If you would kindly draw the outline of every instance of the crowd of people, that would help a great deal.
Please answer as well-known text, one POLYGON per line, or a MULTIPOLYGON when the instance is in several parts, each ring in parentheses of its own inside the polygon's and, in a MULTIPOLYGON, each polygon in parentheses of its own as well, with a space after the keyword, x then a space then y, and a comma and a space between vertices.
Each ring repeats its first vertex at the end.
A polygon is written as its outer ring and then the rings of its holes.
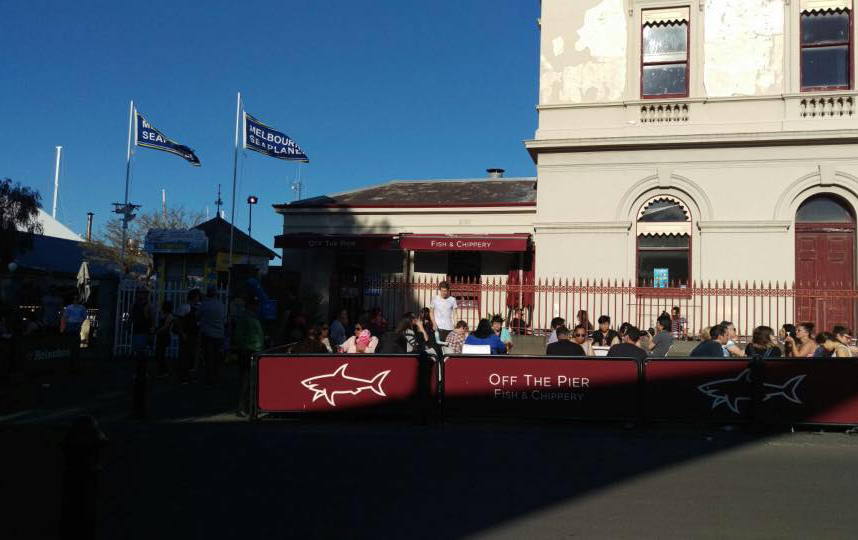
MULTIPOLYGON (((292 348, 293 352, 316 353, 401 353, 424 351, 432 355, 455 354, 480 351, 494 355, 510 354, 514 346, 514 336, 525 334, 527 327, 519 309, 506 325, 502 315, 481 319, 474 330, 456 316, 457 304, 446 282, 442 282, 430 305, 418 313, 405 313, 391 331, 386 330, 380 308, 362 314, 352 325, 347 310, 343 310, 330 326, 310 327, 305 339, 292 348)), ((687 322, 677 305, 669 313, 665 311, 657 317, 654 327, 644 330, 625 322, 614 328, 610 316, 602 315, 593 325, 586 310, 578 311, 576 324, 568 324, 563 317, 555 317, 550 324, 550 331, 545 340, 545 354, 551 356, 600 356, 645 359, 667 357, 677 339, 689 339, 687 322)), ((749 343, 739 345, 735 325, 728 320, 704 329, 699 337, 701 341, 690 353, 690 357, 760 357, 765 358, 788 357, 858 357, 858 347, 852 346, 852 332, 846 327, 836 326, 829 332, 815 333, 813 323, 785 324, 779 333, 766 326, 755 328, 749 343)))
POLYGON ((187 384, 192 383, 192 373, 202 373, 205 385, 216 385, 220 379, 220 372, 226 349, 235 354, 241 378, 241 386, 238 408, 238 416, 248 415, 250 402, 250 370, 252 355, 265 349, 265 336, 258 317, 259 299, 252 295, 245 297, 243 303, 237 303, 227 319, 225 307, 218 297, 216 287, 207 287, 205 298, 199 288, 187 292, 186 301, 176 309, 170 301, 163 301, 158 311, 152 303, 149 291, 143 288, 138 289, 129 313, 132 341, 132 353, 137 361, 138 368, 136 377, 147 377, 149 359, 153 350, 158 367, 158 377, 164 379, 174 374, 179 382, 187 384), (172 371, 166 357, 167 350, 174 336, 178 339, 178 356, 172 371))

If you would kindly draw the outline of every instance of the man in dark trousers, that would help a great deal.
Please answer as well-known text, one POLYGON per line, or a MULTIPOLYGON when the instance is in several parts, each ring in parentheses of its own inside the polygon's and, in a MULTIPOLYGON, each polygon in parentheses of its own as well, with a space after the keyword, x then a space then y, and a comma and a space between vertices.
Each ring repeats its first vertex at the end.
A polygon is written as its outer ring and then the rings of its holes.
POLYGON ((233 345, 238 355, 238 360, 241 378, 241 386, 237 416, 244 417, 249 413, 250 401, 250 392, 251 362, 253 355, 262 350, 264 345, 264 337, 263 330, 257 316, 260 301, 255 297, 247 297, 244 310, 236 317, 233 338, 233 345))
POLYGON ((199 317, 201 341, 206 372, 205 378, 206 384, 211 385, 219 382, 220 366, 221 365, 225 331, 225 312, 223 304, 217 297, 217 289, 211 285, 207 289, 206 298, 199 306, 199 317))
POLYGON ((176 313, 178 322, 174 325, 179 341, 179 351, 178 374, 181 384, 188 384, 190 380, 190 370, 196 359, 199 346, 199 320, 198 307, 201 300, 200 290, 195 288, 187 292, 187 303, 183 304, 176 313))
POLYGON ((577 356, 582 357, 587 355, 584 350, 579 344, 575 343, 570 340, 570 332, 568 328, 564 326, 560 326, 556 330, 557 341, 548 345, 546 349, 546 354, 550 356, 577 356))
POLYGON ((138 376, 142 373, 144 377, 147 369, 147 364, 150 353, 150 347, 156 319, 155 309, 150 300, 149 290, 143 288, 138 288, 135 293, 135 300, 131 308, 130 318, 130 322, 132 326, 132 351, 138 362, 138 376))
POLYGON ((646 360, 648 356, 647 352, 640 348, 637 344, 641 334, 640 330, 633 326, 628 326, 621 343, 611 346, 606 357, 632 358, 643 361, 646 360))
POLYGON ((701 343, 694 348, 689 357, 712 358, 724 358, 723 347, 728 343, 728 329, 724 326, 720 324, 713 326, 710 330, 710 339, 701 343))

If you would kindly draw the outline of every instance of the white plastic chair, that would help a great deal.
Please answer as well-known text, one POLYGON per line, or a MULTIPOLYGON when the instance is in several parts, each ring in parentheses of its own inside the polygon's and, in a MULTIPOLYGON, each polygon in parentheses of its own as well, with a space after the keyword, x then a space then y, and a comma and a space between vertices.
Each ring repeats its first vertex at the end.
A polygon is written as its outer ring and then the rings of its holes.
POLYGON ((462 354, 481 355, 491 355, 491 345, 474 345, 464 344, 462 350, 462 354))

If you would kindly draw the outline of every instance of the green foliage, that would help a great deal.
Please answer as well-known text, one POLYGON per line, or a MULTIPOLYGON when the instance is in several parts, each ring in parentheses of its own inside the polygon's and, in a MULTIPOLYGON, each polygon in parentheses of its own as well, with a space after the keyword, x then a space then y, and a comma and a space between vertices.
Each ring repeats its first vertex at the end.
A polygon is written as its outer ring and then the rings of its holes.
POLYGON ((13 259, 15 253, 28 249, 32 246, 31 234, 38 234, 42 233, 42 227, 38 220, 38 213, 41 206, 41 196, 38 191, 24 186, 19 183, 13 183, 11 179, 6 178, 0 181, 0 259, 3 263, 3 269, 5 269, 5 263, 13 259))
MULTIPOLYGON (((152 258, 142 250, 146 233, 151 229, 188 229, 201 223, 204 219, 204 214, 199 212, 190 212, 181 206, 166 209, 166 213, 161 210, 154 210, 139 215, 129 223, 127 232, 126 255, 126 266, 131 267, 141 265, 152 268, 152 258)), ((121 266, 122 236, 122 218, 118 216, 106 223, 100 232, 87 247, 92 258, 121 266)))

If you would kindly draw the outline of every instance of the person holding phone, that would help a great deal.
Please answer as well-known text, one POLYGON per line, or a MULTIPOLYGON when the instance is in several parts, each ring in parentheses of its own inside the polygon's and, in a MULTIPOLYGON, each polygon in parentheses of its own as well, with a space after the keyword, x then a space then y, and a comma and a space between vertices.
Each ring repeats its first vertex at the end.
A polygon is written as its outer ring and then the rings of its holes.
POLYGON ((817 347, 817 345, 812 338, 814 328, 814 324, 809 322, 805 322, 796 326, 794 332, 794 337, 788 334, 784 339, 788 352, 788 356, 799 358, 804 358, 813 357, 817 347))

